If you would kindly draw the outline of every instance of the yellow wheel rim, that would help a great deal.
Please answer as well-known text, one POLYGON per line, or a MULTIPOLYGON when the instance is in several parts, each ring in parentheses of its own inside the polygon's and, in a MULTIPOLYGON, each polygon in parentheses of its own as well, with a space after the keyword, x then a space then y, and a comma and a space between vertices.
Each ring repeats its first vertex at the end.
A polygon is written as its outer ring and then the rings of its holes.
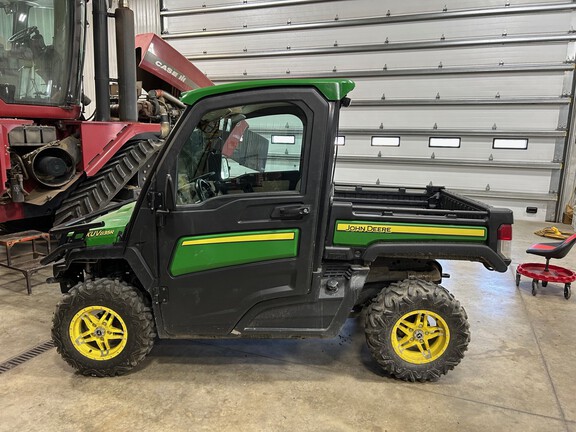
POLYGON ((448 326, 443 318, 439 315, 433 312, 426 310, 414 310, 402 316, 396 323, 392 330, 391 339, 392 345, 397 355, 403 360, 409 363, 416 364, 425 364, 433 361, 439 358, 445 351, 448 346, 450 339, 450 332, 448 326))
POLYGON ((90 306, 79 311, 72 319, 69 328, 69 336, 74 347, 84 356, 93 360, 109 360, 115 357, 121 353, 126 345, 128 333, 126 325, 118 313, 108 307, 100 306, 90 306))

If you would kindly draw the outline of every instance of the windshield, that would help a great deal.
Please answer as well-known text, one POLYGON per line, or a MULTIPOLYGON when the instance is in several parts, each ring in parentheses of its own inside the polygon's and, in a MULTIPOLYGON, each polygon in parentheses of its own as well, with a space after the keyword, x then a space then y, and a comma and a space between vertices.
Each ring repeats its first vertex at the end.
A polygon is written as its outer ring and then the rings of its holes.
POLYGON ((83 15, 79 9, 74 9, 77 2, 62 0, 46 0, 24 1, 0 0, 0 98, 8 103, 59 106, 78 103, 80 65, 82 60, 83 38, 83 15), (74 28, 73 23, 79 23, 78 27, 74 28))

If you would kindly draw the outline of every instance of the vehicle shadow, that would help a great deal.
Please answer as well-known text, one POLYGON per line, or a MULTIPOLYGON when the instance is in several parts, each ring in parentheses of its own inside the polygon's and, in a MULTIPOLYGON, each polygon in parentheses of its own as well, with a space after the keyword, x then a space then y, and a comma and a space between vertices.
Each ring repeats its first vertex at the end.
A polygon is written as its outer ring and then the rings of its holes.
POLYGON ((373 359, 365 343, 362 318, 348 319, 338 336, 328 339, 213 339, 191 340, 157 340, 155 347, 138 369, 143 372, 159 367, 170 365, 175 375, 191 373, 205 375, 209 378, 215 374, 230 374, 233 379, 241 376, 245 380, 254 371, 254 379, 261 380, 263 375, 290 375, 290 379, 310 379, 311 375, 342 374, 356 378, 373 380, 379 376, 385 376, 373 359))

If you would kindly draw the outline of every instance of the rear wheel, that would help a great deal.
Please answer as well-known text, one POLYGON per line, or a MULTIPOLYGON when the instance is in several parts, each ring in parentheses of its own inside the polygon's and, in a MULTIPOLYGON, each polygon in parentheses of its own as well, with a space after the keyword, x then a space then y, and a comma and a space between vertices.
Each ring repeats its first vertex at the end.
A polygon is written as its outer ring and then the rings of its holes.
POLYGON ((99 279, 78 284, 64 297, 58 305, 53 319, 52 336, 58 351, 67 363, 84 375, 101 376, 121 375, 136 366, 151 350, 156 335, 152 314, 135 288, 121 281, 108 279, 99 279))
POLYGON ((367 343, 375 359, 384 371, 397 378, 409 381, 426 381, 435 380, 455 367, 463 357, 470 340, 469 326, 465 310, 455 298, 444 288, 431 282, 419 280, 405 280, 382 290, 369 307, 367 311, 365 327, 367 343))

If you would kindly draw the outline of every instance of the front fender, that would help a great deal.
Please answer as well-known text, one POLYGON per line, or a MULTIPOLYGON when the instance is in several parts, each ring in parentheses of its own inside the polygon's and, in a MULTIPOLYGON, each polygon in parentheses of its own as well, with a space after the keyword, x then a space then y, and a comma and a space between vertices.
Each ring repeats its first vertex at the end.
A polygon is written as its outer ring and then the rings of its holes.
POLYGON ((73 249, 67 252, 64 260, 54 265, 53 270, 55 281, 59 282, 62 279, 64 279, 70 269, 76 264, 90 261, 107 260, 121 260, 126 261, 131 269, 142 285, 145 290, 151 294, 153 289, 156 285, 156 280, 150 268, 145 261, 139 250, 131 247, 127 248, 123 245, 112 245, 110 246, 84 247, 84 248, 73 249))

